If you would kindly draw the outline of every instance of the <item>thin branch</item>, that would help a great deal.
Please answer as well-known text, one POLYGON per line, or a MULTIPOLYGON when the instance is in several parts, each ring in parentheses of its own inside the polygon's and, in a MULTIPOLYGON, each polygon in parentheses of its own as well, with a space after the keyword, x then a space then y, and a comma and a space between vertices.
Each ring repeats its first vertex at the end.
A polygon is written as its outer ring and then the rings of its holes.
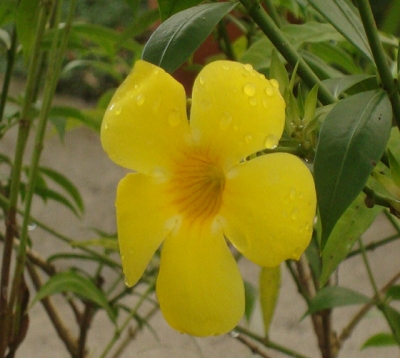
POLYGON ((262 350, 260 349, 259 345, 255 344, 251 339, 247 338, 247 336, 239 333, 238 335, 234 336, 234 338, 249 348, 252 353, 260 356, 266 358, 272 358, 272 357, 262 350))

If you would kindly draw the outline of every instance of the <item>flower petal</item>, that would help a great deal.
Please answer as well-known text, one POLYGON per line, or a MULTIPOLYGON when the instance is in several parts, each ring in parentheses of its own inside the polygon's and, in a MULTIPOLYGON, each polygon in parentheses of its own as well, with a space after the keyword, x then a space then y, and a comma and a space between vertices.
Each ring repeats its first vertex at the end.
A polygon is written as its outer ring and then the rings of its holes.
POLYGON ((267 148, 271 148, 277 145, 284 129, 285 111, 285 104, 277 88, 278 84, 275 80, 270 81, 253 69, 251 65, 244 65, 239 63, 227 61, 215 61, 204 67, 197 78, 193 88, 191 115, 191 126, 201 143, 219 154, 228 167, 255 152, 267 148))
POLYGON ((141 174, 129 174, 119 182, 116 203, 117 215, 118 237, 123 268, 126 279, 126 284, 131 287, 139 280, 155 252, 163 240, 169 233, 174 225, 173 214, 169 205, 165 191, 165 183, 159 183, 152 177, 141 174))
POLYGON ((186 113, 186 98, 183 86, 176 81, 162 69, 152 64, 139 60, 135 65, 131 73, 117 90, 105 114, 101 129, 101 139, 103 147, 113 161, 124 167, 148 174, 159 168, 165 168, 177 152, 181 151, 185 141, 185 137, 189 136, 190 131, 186 113))
POLYGON ((253 159, 234 168, 229 172, 226 180, 222 206, 218 220, 222 224, 224 234, 242 254, 252 261, 262 266, 275 266, 287 259, 298 259, 309 244, 312 233, 316 207, 316 197, 313 179, 309 170, 301 160, 294 156, 284 153, 274 153, 253 159))
POLYGON ((178 331, 196 336, 205 336, 225 333, 234 328, 241 318, 244 312, 244 293, 243 282, 237 264, 228 248, 219 225, 212 230, 209 225, 190 224, 183 222, 180 228, 166 239, 162 248, 160 270, 157 282, 157 294, 161 310, 168 323, 178 331))

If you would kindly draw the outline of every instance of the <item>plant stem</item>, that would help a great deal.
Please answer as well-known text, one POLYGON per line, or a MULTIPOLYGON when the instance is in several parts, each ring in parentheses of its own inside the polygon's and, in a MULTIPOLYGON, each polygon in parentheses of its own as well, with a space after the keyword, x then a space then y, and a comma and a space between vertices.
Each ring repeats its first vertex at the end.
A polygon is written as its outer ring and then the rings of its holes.
POLYGON ((294 68, 298 62, 298 73, 299 75, 307 85, 310 88, 317 84, 318 86, 318 97, 322 104, 327 105, 337 102, 335 98, 329 91, 291 44, 285 37, 262 7, 261 6, 258 0, 239 0, 247 10, 249 14, 256 23, 277 49, 293 68, 294 68))
MULTIPOLYGON (((364 246, 365 251, 372 251, 391 242, 399 239, 400 238, 399 234, 395 234, 393 235, 376 242, 372 242, 364 246)), ((354 256, 358 255, 362 252, 361 249, 356 249, 352 251, 347 255, 346 259, 348 259, 354 256)))
POLYGON ((235 331, 249 337, 265 346, 266 347, 285 354, 291 357, 296 358, 308 358, 308 357, 292 350, 277 343, 267 338, 262 337, 254 333, 243 327, 239 326, 235 327, 235 331))
POLYGON ((393 77, 386 59, 382 44, 380 40, 373 14, 368 0, 356 0, 361 19, 368 39, 378 72, 384 89, 387 93, 391 102, 393 114, 397 125, 400 130, 400 97, 397 82, 393 77))
POLYGON ((283 24, 279 15, 272 1, 273 0, 262 0, 264 3, 268 11, 268 12, 278 28, 282 27, 283 25, 283 24))
POLYGON ((13 242, 16 230, 16 213, 19 194, 21 172, 24 154, 32 118, 31 111, 33 100, 34 90, 37 79, 36 74, 38 61, 40 57, 42 40, 50 10, 47 5, 40 6, 36 35, 29 66, 24 101, 20 118, 17 142, 11 176, 10 191, 10 198, 8 203, 5 223, 6 225, 5 241, 3 253, 0 288, 0 357, 4 356, 8 343, 7 343, 11 330, 11 323, 12 305, 9 304, 8 299, 9 282, 12 252, 13 242))

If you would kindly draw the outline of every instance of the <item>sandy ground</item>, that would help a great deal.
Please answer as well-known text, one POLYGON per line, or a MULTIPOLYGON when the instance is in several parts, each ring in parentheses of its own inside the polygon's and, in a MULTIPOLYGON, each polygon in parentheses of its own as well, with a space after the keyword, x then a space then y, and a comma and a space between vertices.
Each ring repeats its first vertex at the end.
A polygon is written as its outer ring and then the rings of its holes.
MULTIPOLYGON (((76 184, 84 198, 86 212, 82 220, 75 218, 70 212, 59 205, 52 203, 44 204, 40 199, 35 202, 33 214, 36 218, 54 227, 60 232, 78 240, 93 238, 92 226, 108 232, 115 232, 114 201, 116 185, 124 174, 124 170, 114 165, 103 152, 97 134, 85 128, 80 128, 67 133, 64 144, 55 136, 50 133, 45 143, 41 164, 55 169, 66 175, 76 184)), ((216 358, 246 358, 255 356, 249 349, 229 335, 217 337, 199 339, 179 334, 168 327, 161 315, 157 314, 151 320, 151 325, 157 332, 157 337, 147 328, 140 332, 120 357, 141 358, 193 358, 197 357, 216 358)), ((271 339, 283 344, 311 357, 319 357, 316 342, 308 319, 299 321, 305 310, 305 305, 298 295, 288 273, 283 269, 282 287, 276 314, 271 330, 271 339)), ((30 311, 30 328, 26 339, 18 352, 17 357, 50 358, 58 358, 69 357, 40 304, 35 304, 30 311)), ((399 357, 399 351, 395 348, 372 349, 359 351, 361 344, 373 334, 384 331, 389 332, 385 322, 376 310, 372 310, 363 320, 353 333, 352 337, 344 344, 340 357, 353 358, 399 357)), ((395 242, 369 254, 379 286, 383 285, 399 268, 400 241, 395 242)), ((356 258, 346 261, 341 267, 338 276, 340 285, 371 295, 372 291, 362 261, 356 258)), ((105 314, 100 313, 96 317, 89 335, 89 357, 98 357, 113 334, 114 330, 105 314)), ((31 233, 35 249, 45 257, 68 247, 37 227, 31 233)), ((365 236, 370 241, 390 235, 394 231, 385 217, 381 216, 365 236)), ((349 307, 336 310, 334 314, 334 329, 340 332, 359 307, 349 307)), ((251 282, 257 282, 259 268, 243 259, 241 266, 243 276, 251 282)), ((60 305, 62 318, 69 327, 74 327, 75 323, 69 309, 60 297, 56 297, 56 303, 60 305)), ((12 152, 15 141, 15 132, 10 132, 0 143, 0 152, 12 152)), ((250 327, 258 333, 262 333, 260 311, 257 307, 250 327)), ((286 356, 267 349, 269 356, 278 358, 286 356)), ((61 262, 57 268, 65 268, 61 262)))

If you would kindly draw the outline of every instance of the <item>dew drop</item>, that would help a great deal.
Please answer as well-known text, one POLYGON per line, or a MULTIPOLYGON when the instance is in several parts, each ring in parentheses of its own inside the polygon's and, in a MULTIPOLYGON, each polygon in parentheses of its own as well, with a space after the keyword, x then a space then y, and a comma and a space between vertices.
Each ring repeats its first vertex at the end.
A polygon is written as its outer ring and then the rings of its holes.
POLYGON ((290 190, 289 195, 290 199, 292 199, 292 200, 296 198, 297 191, 296 190, 293 186, 290 190))
POLYGON ((220 122, 220 128, 223 130, 227 129, 231 124, 232 120, 232 115, 228 112, 224 112, 222 115, 220 122))
POLYGON ((179 111, 175 110, 172 110, 169 115, 168 117, 168 121, 170 125, 174 127, 178 125, 180 123, 181 119, 181 115, 180 115, 179 111))
POLYGON ((106 131, 109 127, 109 124, 106 122, 104 125, 104 129, 106 129, 106 131))
POLYGON ((296 220, 298 218, 299 212, 298 208, 296 207, 292 210, 291 214, 291 218, 292 220, 296 220))
POLYGON ((244 67, 245 70, 249 72, 252 72, 253 70, 253 66, 250 64, 245 64, 244 67))
POLYGON ((268 101, 265 99, 264 98, 262 102, 264 107, 267 108, 268 108, 268 101))
POLYGON ((251 134, 247 134, 245 137, 245 141, 248 143, 249 143, 253 140, 253 136, 251 134))
POLYGON ((273 149, 277 147, 279 140, 279 138, 274 135, 269 135, 266 139, 264 144, 266 148, 271 149, 273 149))
POLYGON ((247 83, 243 88, 244 93, 248 96, 251 97, 253 97, 254 96, 256 92, 256 88, 254 84, 252 83, 247 83))
POLYGON ((140 86, 139 84, 135 84, 134 87, 134 88, 136 91, 139 90, 140 86))
POLYGON ((310 232, 310 226, 308 222, 307 222, 304 227, 304 228, 306 232, 310 232))
POLYGON ((229 66, 227 65, 223 65, 222 68, 223 70, 228 71, 229 70, 229 66))
POLYGON ((135 93, 135 92, 136 91, 132 90, 127 92, 127 96, 132 99, 134 97, 135 93))
POLYGON ((144 104, 145 100, 145 96, 143 95, 138 95, 136 99, 136 102, 138 106, 140 106, 144 104))
POLYGON ((273 79, 270 80, 271 85, 277 89, 279 88, 279 84, 277 80, 273 79))
POLYGON ((37 225, 35 222, 30 222, 32 223, 29 223, 27 229, 29 230, 27 231, 32 231, 36 229, 37 225))
POLYGON ((127 279, 129 278, 125 277, 124 282, 126 286, 131 287, 132 285, 132 283, 127 279))
POLYGON ((115 114, 118 115, 122 112, 122 107, 119 105, 115 107, 115 114))
POLYGON ((154 75, 158 75, 160 71, 159 70, 158 68, 154 68, 153 73, 154 75))
POLYGON ((257 104, 257 99, 255 98, 250 98, 249 100, 249 104, 252 106, 256 106, 257 104))
POLYGON ((200 84, 204 85, 205 82, 204 77, 200 76, 199 79, 200 84))
POLYGON ((267 96, 271 97, 272 95, 273 97, 274 91, 272 87, 268 87, 265 89, 265 94, 266 92, 267 96))
POLYGON ((235 331, 237 330, 233 330, 229 332, 229 336, 233 338, 235 338, 239 337, 239 332, 235 331))

